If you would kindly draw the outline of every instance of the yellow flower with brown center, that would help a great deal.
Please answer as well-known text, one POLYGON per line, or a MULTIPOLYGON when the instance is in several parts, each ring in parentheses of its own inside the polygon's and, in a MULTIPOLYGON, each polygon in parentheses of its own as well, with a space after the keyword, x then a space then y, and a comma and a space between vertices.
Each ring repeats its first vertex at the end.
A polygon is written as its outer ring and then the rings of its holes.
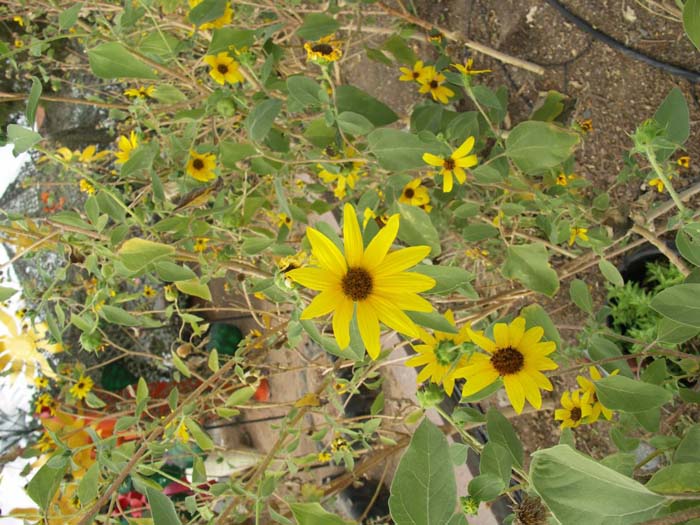
POLYGON ((355 311, 361 338, 371 358, 376 359, 381 351, 379 322, 410 337, 419 337, 419 329, 404 311, 431 312, 432 305, 417 294, 434 288, 435 282, 432 278, 416 273, 405 271, 419 262, 430 253, 430 246, 419 246, 389 251, 398 233, 400 219, 398 214, 391 217, 385 227, 381 229, 365 249, 356 214, 352 205, 346 204, 344 208, 344 253, 327 237, 314 228, 307 228, 307 234, 317 266, 292 270, 287 274, 290 278, 304 286, 320 292, 301 314, 301 319, 310 319, 333 313, 333 331, 340 348, 345 349, 350 343, 350 324, 355 311))
POLYGON ((56 445, 54 441, 48 432, 44 432, 39 440, 37 441, 36 446, 39 450, 39 451, 43 453, 48 452, 54 449, 56 445))
POLYGON ((191 149, 186 168, 187 173, 193 178, 201 182, 207 182, 216 178, 216 174, 214 171, 216 167, 216 156, 213 154, 199 154, 195 151, 191 149))
POLYGON ((562 394, 561 401, 562 408, 556 409, 554 419, 562 422, 559 428, 575 428, 581 425, 592 413, 592 408, 588 401, 587 395, 583 395, 579 389, 572 392, 567 391, 562 394))
MULTIPOLYGON (((443 386, 446 393, 451 396, 453 391, 456 378, 456 372, 467 365, 467 357, 461 350, 463 343, 471 341, 468 332, 468 326, 464 325, 457 334, 438 331, 434 331, 432 335, 421 329, 420 339, 426 344, 413 345, 414 350, 419 354, 406 361, 405 365, 413 367, 424 366, 417 378, 417 382, 421 383, 429 379, 432 383, 443 386)), ((456 327, 453 312, 449 309, 443 317, 454 327, 456 327)))
POLYGON ((424 153, 422 158, 427 164, 441 168, 440 174, 443 176, 443 192, 447 193, 451 191, 453 187, 453 175, 461 185, 466 181, 466 175, 465 168, 470 168, 478 164, 478 160, 475 154, 469 154, 474 147, 475 141, 475 137, 468 137, 455 151, 445 158, 429 153, 424 153))
POLYGON ((34 384, 37 389, 44 389, 48 387, 49 385, 49 379, 46 377, 42 376, 38 376, 34 378, 34 384))
POLYGON ((690 167, 690 160, 691 162, 690 156, 682 156, 677 159, 677 165, 685 169, 689 169, 690 167))
POLYGON ((199 237, 195 239, 194 247, 194 251, 200 253, 204 252, 207 248, 207 247, 209 240, 208 238, 200 237, 199 237))
POLYGON ((151 298, 155 297, 157 293, 154 288, 153 288, 149 285, 145 285, 143 291, 143 296, 147 298, 151 298))
POLYGON ((542 400, 539 389, 552 391, 552 384, 542 371, 555 369, 559 366, 547 356, 556 350, 556 345, 553 341, 541 342, 544 332, 543 328, 538 326, 526 330, 526 320, 522 317, 516 317, 510 324, 496 323, 493 330, 494 340, 470 329, 468 333, 472 341, 488 354, 476 353, 471 355, 466 366, 457 372, 456 377, 461 377, 467 380, 462 393, 465 398, 482 390, 501 378, 504 384, 507 395, 514 409, 518 414, 522 412, 526 399, 537 409, 541 408, 542 400))
POLYGON ((50 415, 55 415, 57 407, 58 406, 56 400, 49 394, 45 393, 45 394, 40 395, 35 403, 35 413, 40 414, 46 412, 50 415))
POLYGON ((587 228, 575 228, 570 228, 570 237, 568 243, 570 247, 579 239, 583 241, 588 241, 589 239, 587 234, 588 230, 587 228))
MULTIPOLYGON (((613 411, 605 407, 597 397, 595 382, 603 378, 596 367, 592 366, 589 369, 590 379, 583 376, 578 375, 576 379, 588 401, 592 406, 592 410, 589 416, 588 423, 592 423, 598 420, 601 414, 609 421, 613 415, 613 411)), ((613 376, 618 374, 620 370, 615 370, 609 374, 613 376)))
POLYGON ((277 216, 277 224, 280 229, 281 227, 285 226, 290 229, 291 229, 292 224, 293 222, 291 218, 285 213, 278 213, 277 216))
POLYGON ((327 463, 331 461, 332 457, 332 455, 328 452, 320 452, 317 457, 319 463, 327 463))
POLYGON ((79 400, 83 400, 92 389, 94 383, 92 379, 88 376, 81 376, 75 384, 71 387, 69 391, 75 398, 79 400))
POLYGON ((400 81, 416 82, 421 83, 425 77, 427 72, 425 67, 423 61, 418 61, 414 64, 412 69, 405 67, 399 67, 400 71, 403 73, 399 78, 400 81))
POLYGON ((420 206, 428 204, 430 200, 430 197, 427 189, 421 185, 421 179, 414 179, 414 180, 405 185, 399 198, 399 202, 416 206, 420 206))
POLYGON ((460 64, 453 64, 451 65, 466 77, 489 73, 492 71, 489 69, 477 70, 473 68, 473 59, 469 58, 464 65, 460 64))
MULTIPOLYGON (((229 2, 226 2, 224 12, 222 16, 212 21, 206 22, 200 25, 199 29, 203 30, 207 30, 221 28, 225 26, 230 25, 232 21, 234 13, 231 7, 229 2)), ((189 7, 192 9, 198 6, 203 0, 188 0, 189 7)))
POLYGON ((661 179, 657 178, 652 178, 648 183, 650 187, 655 187, 657 190, 657 192, 662 193, 664 190, 664 183, 661 179))
POLYGON ((138 140, 135 131, 131 131, 129 138, 125 136, 120 136, 118 143, 118 150, 115 154, 117 159, 114 163, 121 164, 126 163, 129 159, 132 153, 138 146, 138 140))
POLYGON ((303 45, 307 53, 307 60, 322 64, 333 62, 339 60, 342 55, 341 42, 336 40, 335 39, 335 35, 328 35, 314 42, 307 42, 303 45))
POLYGON ((91 183, 84 179, 81 179, 79 183, 79 187, 80 191, 89 195, 94 195, 95 193, 95 188, 91 183))
POLYGON ((124 91, 124 95, 131 98, 148 99, 152 98, 153 94, 155 91, 155 86, 142 86, 135 88, 129 88, 124 91))
POLYGON ((336 437, 331 443, 331 450, 334 452, 342 451, 346 451, 349 450, 349 446, 347 442, 344 438, 340 437, 336 437))
POLYGON ((308 257, 307 253, 303 250, 302 250, 296 254, 283 257, 277 262, 277 266, 281 272, 285 273, 295 269, 301 268, 304 263, 308 257))
POLYGON ((233 84, 238 83, 242 83, 245 79, 239 69, 241 65, 232 57, 224 51, 214 55, 208 55, 204 57, 204 62, 210 66, 209 73, 213 80, 223 86, 226 82, 233 84))
POLYGON ((580 130, 584 133, 589 133, 593 131, 594 131, 593 125, 592 123, 592 119, 588 118, 590 119, 584 119, 576 122, 580 130))
POLYGON ((570 174, 568 175, 562 172, 557 177, 555 183, 560 186, 565 187, 572 181, 576 179, 576 175, 574 174, 570 174))
POLYGON ((418 93, 430 93, 433 99, 443 104, 447 104, 450 98, 456 94, 448 87, 441 85, 446 81, 446 77, 435 69, 434 66, 427 66, 425 69, 425 76, 419 81, 421 85, 418 93))

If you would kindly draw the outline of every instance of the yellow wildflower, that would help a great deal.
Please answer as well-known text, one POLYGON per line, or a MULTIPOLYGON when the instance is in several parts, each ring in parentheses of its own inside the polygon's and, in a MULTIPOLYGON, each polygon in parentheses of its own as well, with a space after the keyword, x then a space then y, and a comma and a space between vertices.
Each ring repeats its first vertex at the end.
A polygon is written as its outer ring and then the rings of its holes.
POLYGON ((49 385, 49 379, 46 377, 42 376, 38 376, 34 378, 34 384, 36 388, 40 389, 44 389, 48 387, 49 385))
POLYGON ((94 195, 95 193, 95 188, 91 183, 84 179, 80 179, 79 185, 80 191, 89 195, 94 195))
POLYGON ((419 90, 420 93, 430 93, 433 99, 442 103, 443 104, 447 104, 450 98, 456 94, 448 87, 441 85, 446 81, 446 77, 441 73, 437 72, 434 66, 427 66, 425 69, 425 76, 420 80, 421 86, 419 90))
POLYGON ((405 185, 399 198, 399 202, 416 206, 420 206, 428 204, 430 200, 430 197, 427 189, 421 185, 421 179, 414 179, 414 180, 405 185))
POLYGON ((293 222, 291 218, 284 213, 278 213, 277 216, 277 224, 279 228, 286 226, 291 229, 292 223, 293 222))
POLYGON ((424 65, 423 61, 417 61, 414 65, 412 69, 405 67, 399 67, 400 71, 403 73, 399 78, 400 81, 414 81, 420 83, 424 80, 427 73, 426 69, 427 69, 424 65))
POLYGON ((443 158, 430 153, 424 153, 422 159, 431 166, 442 167, 440 172, 443 177, 443 192, 447 193, 451 191, 453 187, 453 175, 461 185, 466 179, 466 175, 465 168, 471 168, 477 164, 478 160, 475 154, 469 154, 473 148, 475 141, 475 137, 468 137, 457 149, 446 158, 443 158))
POLYGON ((151 298, 156 297, 157 293, 154 288, 153 288, 149 285, 145 285, 143 291, 143 295, 147 298, 151 298))
POLYGON ((317 457, 318 461, 321 463, 327 463, 331 461, 332 457, 331 453, 325 452, 320 452, 317 457))
POLYGON ((13 16, 13 18, 12 20, 17 23, 20 27, 24 27, 25 24, 22 16, 16 15, 18 16, 13 16))
POLYGON ((128 97, 133 98, 147 99, 152 98, 153 94, 155 91, 155 86, 151 85, 152 86, 142 86, 135 88, 129 88, 124 91, 124 95, 128 97))
POLYGON ((209 73, 213 80, 222 86, 227 82, 232 84, 241 83, 246 79, 239 70, 240 64, 226 52, 224 51, 214 55, 208 55, 204 57, 204 62, 209 65, 211 69, 209 73))
POLYGON ((690 168, 690 160, 691 162, 690 156, 682 156, 677 159, 677 165, 683 168, 688 169, 690 168))
POLYGON ((570 247, 575 243, 577 239, 588 242, 589 238, 587 234, 588 230, 587 228, 570 228, 570 237, 568 243, 570 247))
POLYGON ((94 385, 93 380, 88 376, 81 376, 77 382, 71 387, 69 391, 76 399, 80 400, 84 399, 91 390, 94 385))
POLYGON ((581 425, 587 417, 591 416, 592 408, 588 402, 588 398, 579 390, 571 392, 567 391, 562 394, 561 401, 562 408, 556 409, 554 419, 562 421, 560 428, 575 428, 581 425))
POLYGON ((37 323, 32 327, 20 327, 12 316, 0 310, 0 323, 4 325, 8 333, 0 337, 0 373, 9 368, 9 376, 13 382, 22 371, 29 381, 36 375, 37 367, 44 376, 55 379, 56 375, 49 364, 44 354, 40 350, 55 353, 62 351, 62 345, 48 343, 48 327, 46 323, 37 323))
POLYGON ((464 65, 460 64, 452 64, 452 66, 465 76, 472 76, 482 74, 490 73, 492 71, 489 69, 479 70, 473 69, 473 59, 469 58, 464 65))
POLYGON ((188 162, 187 161, 186 172, 193 178, 201 182, 207 182, 216 178, 215 167, 216 169, 216 156, 213 154, 198 154, 195 150, 190 150, 190 154, 188 162))
POLYGON ((307 42, 303 45, 307 53, 307 60, 323 64, 336 61, 341 58, 342 55, 341 42, 334 39, 335 35, 328 35, 314 42, 307 42))
POLYGON ((128 161, 132 153, 138 146, 138 140, 135 131, 131 131, 129 138, 125 136, 120 136, 118 142, 118 147, 119 151, 115 153, 117 159, 115 162, 118 164, 122 164, 128 161))
POLYGON ((200 253, 204 252, 207 248, 207 247, 209 240, 208 238, 200 237, 199 237, 195 239, 194 250, 196 252, 200 253))
MULTIPOLYGON (((613 411, 607 408, 601 403, 597 397, 597 391, 594 383, 602 378, 600 373, 596 367, 592 366, 589 369, 590 380, 583 376, 578 375, 576 379, 583 392, 587 398, 588 402, 592 405, 592 410, 589 416, 588 423, 592 423, 598 420, 601 414, 608 420, 612 419, 613 411)), ((609 374, 613 376, 618 374, 620 370, 615 370, 609 374)))

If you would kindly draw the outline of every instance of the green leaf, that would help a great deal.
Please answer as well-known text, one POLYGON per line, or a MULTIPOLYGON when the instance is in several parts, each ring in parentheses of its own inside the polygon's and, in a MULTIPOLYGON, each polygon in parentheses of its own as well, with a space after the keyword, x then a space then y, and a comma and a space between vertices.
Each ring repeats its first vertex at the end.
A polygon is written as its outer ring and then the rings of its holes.
POLYGON ((631 453, 624 453, 618 452, 605 457, 600 462, 602 465, 612 469, 621 474, 628 476, 632 476, 637 460, 635 455, 631 453))
POLYGON ((700 49, 700 0, 686 0, 683 9, 683 26, 688 38, 692 41, 696 48, 700 49))
POLYGON ((487 429, 489 437, 489 441, 500 445, 508 451, 512 459, 513 464, 518 467, 522 467, 524 459, 524 451, 523 446, 512 425, 502 414, 495 409, 492 408, 487 411, 487 429))
POLYGON ((433 525, 447 522, 454 512, 457 497, 454 472, 450 465, 450 456, 447 441, 443 433, 425 417, 415 432, 407 449, 401 459, 392 484, 389 506, 395 525, 433 525))
POLYGON ((310 13, 305 16, 302 25, 297 29, 296 34, 301 38, 305 40, 316 41, 335 32, 340 28, 340 24, 335 19, 328 15, 321 13, 310 13))
POLYGON ((205 451, 211 451, 214 447, 214 443, 210 437, 204 432, 198 424, 189 417, 185 417, 185 422, 186 428, 191 432, 194 439, 197 444, 201 449, 205 451))
POLYGON ((177 281, 196 279, 198 275, 188 267, 179 265, 169 261, 157 261, 154 265, 156 272, 160 279, 170 282, 177 281))
POLYGON ((426 165, 422 158, 423 154, 428 151, 425 144, 415 135, 403 131, 392 129, 377 129, 368 135, 367 139, 370 151, 376 156, 382 168, 392 171, 402 171, 422 167, 426 165))
POLYGON ((219 357, 217 349, 213 348, 209 353, 208 362, 208 366, 211 371, 216 372, 220 369, 219 362, 219 357))
POLYGON ((53 462, 52 459, 66 459, 57 454, 52 456, 51 460, 42 466, 26 486, 25 490, 27 494, 42 510, 46 511, 50 503, 59 487, 68 463, 67 461, 62 461, 53 462))
POLYGON ((252 144, 246 143, 235 143, 228 141, 223 141, 219 147, 220 149, 221 161, 224 166, 229 169, 236 169, 236 163, 242 160, 257 154, 257 149, 252 144))
POLYGON ((117 253, 121 261, 127 269, 133 272, 138 272, 143 270, 152 263, 164 257, 172 255, 176 249, 172 246, 139 238, 133 238, 124 242, 117 253))
POLYGON ((224 51, 228 52, 234 49, 240 50, 251 47, 255 41, 255 31, 247 29, 237 29, 229 27, 213 29, 212 37, 207 54, 214 55, 224 51))
MULTIPOLYGON (((678 87, 673 87, 655 113, 653 118, 665 129, 665 134, 664 138, 676 145, 682 145, 688 139, 690 132, 690 122, 689 109, 687 103, 683 94, 678 87)), ((676 150, 675 146, 657 147, 656 154, 661 161, 667 159, 676 150)))
POLYGON ((394 122, 398 119, 398 115, 390 108, 385 104, 361 90, 353 86, 347 85, 341 85, 336 90, 336 103, 338 112, 350 111, 361 115, 365 117, 377 127, 385 126, 394 122))
POLYGON ((530 471, 530 479, 533 487, 544 501, 556 519, 563 525, 576 524, 597 525, 629 525, 643 522, 656 516, 666 503, 666 498, 653 493, 637 482, 609 468, 603 466, 566 445, 558 445, 554 447, 533 453, 530 471))
POLYGON ((544 335, 547 340, 555 342, 558 349, 562 347, 561 337, 556 326, 547 313, 539 304, 532 304, 524 308, 520 311, 520 315, 526 319, 526 325, 527 329, 539 326, 544 329, 544 335))
POLYGON ((99 463, 94 463, 85 473, 80 481, 78 488, 78 495, 80 502, 83 507, 87 506, 95 500, 98 494, 99 488, 99 477, 100 467, 99 463))
POLYGON ((685 225, 681 230, 677 231, 676 240, 676 246, 681 255, 695 266, 700 266, 700 223, 693 223, 685 225))
POLYGON ((447 333, 457 333, 457 329, 452 325, 449 322, 445 317, 437 312, 422 312, 406 311, 406 314, 416 323, 422 326, 447 333))
POLYGON ((452 464, 456 466, 464 465, 466 463, 468 454, 469 448, 468 446, 461 443, 456 443, 456 442, 449 445, 449 452, 452 464))
POLYGON ((139 326, 142 324, 139 319, 121 308, 109 305, 103 305, 99 312, 100 317, 111 323, 124 326, 139 326))
POLYGON ((554 120, 564 111, 564 101, 569 97, 555 90, 550 90, 540 104, 536 107, 531 116, 531 120, 549 122, 554 120))
POLYGON ((646 484, 647 488, 658 493, 673 493, 696 492, 700 491, 700 462, 689 462, 669 465, 658 470, 646 484))
POLYGON ((356 137, 366 135, 374 129, 374 125, 364 116, 350 111, 346 111, 339 114, 336 121, 337 121, 338 125, 342 131, 356 137))
POLYGON ((508 449, 494 441, 490 441, 483 448, 480 458, 480 474, 487 474, 492 475, 501 480, 504 488, 510 483, 513 459, 508 449))
POLYGON ((263 237, 257 237, 255 238, 248 238, 244 240, 241 246, 242 252, 247 255, 254 255, 259 253, 263 251, 272 245, 275 241, 274 239, 263 237))
POLYGON ((180 281, 176 281, 175 284, 176 288, 181 292, 185 294, 203 299, 209 301, 213 300, 208 285, 204 284, 198 279, 190 279, 192 280, 180 281))
POLYGON ((29 129, 15 124, 9 124, 7 127, 7 134, 8 142, 14 144, 13 155, 16 156, 32 148, 36 144, 42 140, 42 136, 40 134, 29 129))
POLYGON ((391 53, 397 61, 406 65, 412 67, 418 59, 415 53, 407 43, 406 40, 397 34, 394 34, 383 43, 382 48, 385 49, 391 53))
POLYGON ((401 217, 398 238, 403 241, 412 246, 427 245, 431 247, 431 256, 434 257, 440 255, 441 251, 439 234, 433 225, 428 214, 423 210, 415 206, 399 203, 397 203, 399 212, 401 217))
POLYGON ((573 302, 583 311, 589 314, 593 314, 593 304, 590 292, 585 282, 579 279, 573 279, 570 285, 570 296, 573 302))
MULTIPOLYGON (((619 346, 602 335, 596 334, 589 339, 588 352, 592 360, 602 360, 617 356, 623 356, 619 346)), ((606 362, 601 365, 605 370, 611 373, 616 369, 620 370, 621 374, 631 377, 634 375, 631 370, 624 357, 618 361, 606 362)))
MULTIPOLYGON (((58 18, 59 26, 59 30, 64 31, 69 29, 78 21, 79 12, 82 7, 82 3, 78 2, 60 13, 58 18)), ((33 123, 33 120, 29 121, 33 123)))
POLYGON ((3 302, 7 300, 19 291, 10 287, 0 286, 0 302, 3 302))
POLYGON ((290 97, 297 101, 301 108, 305 108, 309 106, 314 106, 320 104, 319 94, 322 88, 316 81, 303 75, 295 75, 287 78, 286 84, 290 97))
POLYGON ((318 503, 290 503, 291 510, 298 525, 349 525, 353 523, 344 520, 338 516, 328 512, 318 503))
POLYGON ((152 517, 153 525, 180 525, 181 523, 174 506, 172 500, 159 491, 147 485, 146 492, 152 517))
POLYGON ((279 113, 282 107, 282 101, 277 99, 267 99, 257 104, 252 110, 244 122, 245 127, 251 140, 255 142, 262 142, 268 134, 272 126, 275 119, 279 113))
POLYGON ((187 96, 181 91, 175 87, 167 84, 157 85, 153 93, 153 98, 162 103, 171 104, 187 100, 187 96))
POLYGON ((100 78, 108 79, 123 78, 133 78, 154 79, 158 78, 152 67, 146 64, 121 44, 117 42, 108 42, 99 45, 88 52, 88 57, 91 69, 94 75, 100 78))
POLYGON ((503 275, 508 278, 515 279, 531 290, 553 297, 559 289, 559 279, 556 271, 552 269, 548 261, 548 253, 544 245, 539 243, 524 245, 512 245, 508 247, 506 260, 502 270, 503 275))
POLYGON ((700 284, 682 284, 670 287, 662 291, 653 298, 650 304, 651 308, 660 314, 678 323, 693 327, 700 328, 700 284))
POLYGON ((186 364, 182 360, 175 352, 171 352, 171 358, 173 359, 173 363, 176 369, 184 376, 188 378, 192 376, 186 364))
POLYGON ((624 280, 617 268, 611 263, 605 259, 601 259, 598 263, 598 266, 603 276, 611 283, 616 286, 624 286, 624 280))
POLYGON ((456 290, 465 285, 467 285, 474 279, 474 275, 463 268, 447 266, 431 265, 419 265, 413 270, 419 273, 426 275, 434 279, 436 283, 435 287, 427 291, 427 293, 436 294, 446 294, 456 290))
POLYGON ((502 479, 498 476, 489 473, 487 474, 481 474, 470 480, 468 487, 468 495, 480 502, 483 501, 490 501, 496 499, 505 488, 505 484, 502 479))
POLYGON ((189 21, 196 26, 219 19, 224 15, 227 4, 229 0, 203 0, 203 1, 190 10, 188 14, 189 21))
POLYGON ((519 124, 511 131, 506 139, 506 155, 524 172, 528 174, 536 174, 555 167, 561 164, 572 155, 575 148, 579 142, 579 135, 553 124, 535 121, 527 121, 519 124))
POLYGON ((638 413, 657 408, 672 400, 673 396, 670 392, 659 386, 618 375, 604 378, 596 382, 596 393, 601 403, 606 407, 613 410, 619 410, 625 412, 638 413))
POLYGON ((28 99, 25 114, 28 124, 33 125, 36 119, 36 112, 42 92, 42 85, 40 79, 32 75, 32 85, 28 99))
POLYGON ((673 463, 687 463, 700 462, 700 424, 695 424, 688 429, 682 439, 675 451, 673 458, 673 463))
POLYGON ((238 389, 231 394, 225 402, 225 406, 228 407, 237 406, 245 404, 255 393, 256 389, 250 386, 246 386, 238 389))

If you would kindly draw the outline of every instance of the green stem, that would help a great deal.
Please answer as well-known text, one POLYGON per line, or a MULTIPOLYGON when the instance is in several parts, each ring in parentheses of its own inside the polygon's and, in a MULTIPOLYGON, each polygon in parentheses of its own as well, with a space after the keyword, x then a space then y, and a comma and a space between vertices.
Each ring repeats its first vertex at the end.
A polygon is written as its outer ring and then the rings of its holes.
POLYGON ((648 159, 657 176, 668 190, 670 196, 678 209, 683 213, 687 210, 685 208, 679 196, 673 187, 669 179, 666 175, 657 161, 656 156, 651 146, 646 146, 645 152, 648 159))

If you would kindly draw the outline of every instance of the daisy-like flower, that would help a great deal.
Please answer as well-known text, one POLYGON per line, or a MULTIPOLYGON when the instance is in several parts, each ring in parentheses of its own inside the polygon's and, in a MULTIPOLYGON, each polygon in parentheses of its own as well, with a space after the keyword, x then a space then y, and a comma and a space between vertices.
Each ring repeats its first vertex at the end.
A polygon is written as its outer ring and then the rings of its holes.
POLYGON ((421 184, 421 179, 414 179, 414 180, 405 185, 399 198, 399 202, 416 206, 426 205, 430 200, 427 188, 423 187, 421 184))
POLYGON ((577 124, 580 130, 585 133, 589 133, 593 131, 594 131, 593 125, 592 123, 592 119, 588 118, 590 119, 586 119, 579 121, 577 121, 577 124))
POLYGON ((307 60, 322 64, 333 62, 341 58, 342 54, 342 42, 335 40, 335 35, 328 35, 314 42, 307 42, 303 45, 307 53, 307 60))
POLYGON ((334 193, 335 197, 341 200, 345 198, 347 192, 347 188, 354 189, 358 176, 357 172, 353 171, 346 173, 333 173, 325 169, 324 169, 319 172, 319 176, 325 183, 330 184, 335 183, 334 193))
POLYGON ((213 154, 198 154, 195 150, 190 150, 190 154, 186 169, 187 174, 196 180, 203 182, 207 182, 216 178, 216 174, 214 171, 216 167, 216 156, 213 154))
POLYGON ((88 164, 106 157, 110 153, 107 151, 103 151, 96 153, 96 145, 89 145, 81 152, 78 159, 80 163, 88 164))
POLYGON ((544 331, 542 327, 537 326, 526 331, 526 320, 522 317, 516 317, 510 324, 496 323, 493 330, 495 342, 480 333, 469 329, 468 333, 473 342, 489 354, 473 353, 467 364, 455 376, 467 379, 463 392, 465 398, 482 390, 501 378, 512 406, 518 414, 522 412, 526 398, 535 409, 541 408, 542 400, 539 389, 551 391, 553 386, 549 380, 541 371, 557 369, 558 365, 546 356, 555 351, 556 345, 553 341, 541 342, 544 331))
POLYGON ((42 376, 38 376, 34 378, 34 384, 37 389, 44 389, 48 387, 49 385, 49 379, 46 377, 42 376))
POLYGON ((664 191, 664 183, 661 179, 657 178, 652 178, 648 183, 650 187, 655 187, 660 194, 664 191))
POLYGON ((35 413, 44 416, 51 416, 55 415, 57 407, 57 402, 50 394, 46 393, 41 395, 40 395, 35 403, 35 413))
POLYGON ((561 429, 568 428, 575 428, 581 425, 586 418, 590 416, 592 412, 592 408, 588 401, 587 395, 583 395, 579 389, 572 392, 567 391, 562 394, 561 401, 562 408, 556 409, 554 419, 562 422, 560 426, 561 429))
POLYGON ((147 298, 151 298, 155 297, 157 293, 154 288, 153 288, 149 285, 145 285, 143 291, 143 296, 147 298))
POLYGON ((587 228, 570 228, 570 237, 568 243, 570 247, 575 243, 577 239, 588 242, 589 238, 587 234, 588 230, 587 228))
MULTIPOLYGON (((426 343, 412 346, 418 354, 404 363, 412 367, 424 366, 417 378, 419 384, 429 379, 433 384, 442 385, 447 395, 452 395, 456 378, 456 372, 467 365, 467 357, 461 351, 462 344, 471 341, 468 332, 468 326, 464 325, 457 334, 438 331, 434 331, 432 335, 421 329, 420 339, 426 343)), ((456 327, 453 312, 449 309, 444 316, 451 325, 456 327)))
POLYGON ((62 147, 56 150, 57 157, 58 155, 62 160, 66 162, 70 162, 72 160, 74 153, 73 151, 66 147, 62 147))
POLYGON ((115 154, 117 159, 114 163, 121 164, 126 163, 129 159, 132 153, 138 146, 138 140, 135 131, 131 131, 129 138, 125 136, 120 136, 118 143, 118 150, 115 154))
POLYGON ((557 177, 555 183, 560 186, 565 187, 572 181, 576 179, 576 175, 572 174, 567 175, 562 172, 557 177))
POLYGON ((83 400, 92 389, 94 383, 92 379, 88 376, 81 376, 77 382, 71 387, 69 391, 75 398, 79 400, 83 400))
MULTIPOLYGON (((226 2, 224 12, 222 16, 214 20, 200 25, 198 29, 204 30, 208 30, 212 29, 221 28, 227 25, 231 24, 234 13, 231 7, 229 2, 226 2)), ((198 5, 204 0, 188 0, 189 7, 192 9, 198 5)))
POLYGON ((278 213, 277 216, 277 224, 279 228, 282 228, 283 226, 287 226, 287 228, 291 228, 293 222, 291 218, 284 213, 278 213))
POLYGON ((24 21, 23 17, 18 15, 19 16, 13 16, 13 18, 12 20, 17 23, 20 27, 24 27, 25 24, 24 21))
POLYGON ((414 64, 412 69, 405 67, 399 67, 400 71, 403 73, 399 78, 400 81, 416 82, 421 83, 424 79, 426 75, 426 68, 423 62, 419 60, 414 64))
POLYGON ((331 461, 332 457, 332 455, 328 452, 320 452, 317 457, 317 458, 320 463, 327 463, 331 461))
POLYGON ((244 77, 239 70, 240 64, 224 50, 216 55, 208 55, 204 57, 204 62, 209 65, 211 69, 209 73, 213 80, 222 86, 227 82, 232 84, 244 82, 244 77))
POLYGON ((464 65, 460 64, 453 64, 451 65, 466 77, 482 74, 490 73, 491 69, 477 70, 473 68, 473 59, 469 58, 464 65))
POLYGON ((380 352, 380 322, 397 331, 411 337, 419 337, 419 329, 403 310, 423 312, 432 311, 432 305, 417 294, 434 288, 435 282, 432 278, 416 273, 405 271, 419 262, 430 253, 430 246, 411 247, 389 252, 392 244, 398 233, 400 217, 394 214, 365 248, 356 214, 352 205, 346 204, 344 210, 344 255, 329 238, 312 228, 307 228, 307 234, 317 266, 292 270, 287 274, 290 278, 304 286, 320 292, 301 314, 301 319, 310 319, 333 313, 333 331, 340 348, 346 348, 350 342, 350 324, 356 306, 358 326, 362 340, 371 358, 376 359, 380 352))
MULTIPOLYGON (((592 366, 589 369, 590 379, 580 375, 578 375, 576 379, 583 393, 587 397, 587 401, 592 405, 592 410, 589 416, 588 423, 592 423, 598 420, 601 414, 609 421, 613 415, 613 411, 603 406, 597 397, 595 383, 602 378, 601 374, 596 367, 592 366)), ((613 376, 618 374, 620 370, 615 370, 609 374, 613 376)))
POLYGON ((199 237, 195 239, 194 247, 194 251, 200 253, 204 252, 207 248, 207 247, 209 240, 208 238, 200 237, 199 237))
POLYGON ((691 162, 690 156, 682 156, 677 159, 677 162, 678 166, 683 167, 681 168, 689 169, 690 165, 690 160, 691 162))
POLYGON ((56 445, 54 441, 48 432, 44 432, 39 440, 37 441, 35 446, 39 449, 39 451, 43 453, 48 452, 54 449, 56 445))
POLYGON ((336 437, 331 443, 331 449, 333 452, 344 451, 349 450, 349 446, 347 441, 344 438, 340 437, 336 437))
POLYGON ((189 433, 185 424, 183 420, 178 426, 175 432, 175 436, 181 443, 186 444, 190 438, 189 433))
POLYGON ((84 179, 81 179, 79 183, 79 187, 80 191, 89 195, 94 195, 95 193, 95 188, 91 183, 84 179))
POLYGON ((424 153, 422 159, 428 164, 432 166, 441 167, 440 173, 443 177, 443 192, 447 193, 453 190, 453 175, 461 185, 466 181, 466 175, 465 168, 470 168, 478 164, 478 160, 475 154, 469 154, 473 148, 475 141, 475 137, 468 137, 459 147, 446 158, 443 158, 430 153, 424 153))
POLYGON ((0 322, 5 328, 7 334, 0 336, 0 373, 8 369, 10 380, 14 381, 22 372, 29 381, 36 375, 36 371, 40 370, 43 375, 55 380, 56 376, 41 349, 50 353, 56 353, 62 351, 62 345, 49 343, 48 325, 44 323, 35 323, 33 327, 19 326, 16 320, 10 315, 4 311, 0 310, 0 322))
POLYGON ((308 258, 307 252, 303 251, 298 252, 297 254, 283 257, 277 262, 277 266, 281 272, 285 273, 295 269, 301 268, 304 263, 308 258))
POLYGON ((124 91, 124 95, 131 98, 150 99, 155 91, 155 86, 151 85, 152 86, 142 86, 135 88, 129 88, 124 91))
POLYGON ((446 77, 441 73, 437 72, 434 66, 427 66, 425 69, 425 76, 420 80, 421 86, 418 93, 430 93, 433 99, 443 104, 447 104, 450 98, 456 94, 448 87, 441 85, 446 81, 446 77))

